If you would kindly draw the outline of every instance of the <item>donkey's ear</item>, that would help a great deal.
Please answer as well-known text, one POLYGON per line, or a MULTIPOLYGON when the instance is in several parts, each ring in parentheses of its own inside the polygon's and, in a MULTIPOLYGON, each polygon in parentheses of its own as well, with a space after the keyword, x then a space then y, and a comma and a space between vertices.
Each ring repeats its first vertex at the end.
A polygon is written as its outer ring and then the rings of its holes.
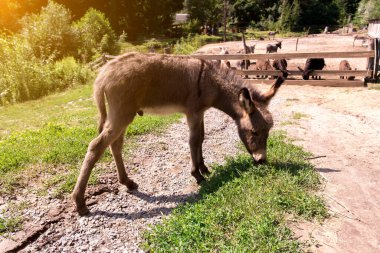
POLYGON ((268 91, 263 94, 262 95, 263 98, 265 103, 269 103, 271 99, 277 92, 279 88, 283 83, 286 79, 287 75, 288 77, 288 72, 283 70, 280 77, 279 75, 275 82, 268 91))
POLYGON ((239 101, 239 103, 242 108, 249 114, 253 112, 255 107, 255 106, 251 98, 249 90, 246 88, 244 88, 239 91, 239 97, 238 95, 239 101))

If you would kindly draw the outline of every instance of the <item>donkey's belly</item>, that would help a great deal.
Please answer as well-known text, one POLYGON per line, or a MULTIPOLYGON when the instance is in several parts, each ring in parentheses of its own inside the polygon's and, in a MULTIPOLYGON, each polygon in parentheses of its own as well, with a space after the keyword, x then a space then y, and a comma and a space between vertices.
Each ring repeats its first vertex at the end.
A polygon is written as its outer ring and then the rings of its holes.
POLYGON ((184 106, 178 105, 160 105, 162 106, 149 107, 145 107, 140 109, 145 113, 154 114, 164 114, 181 113, 185 113, 186 111, 184 106))

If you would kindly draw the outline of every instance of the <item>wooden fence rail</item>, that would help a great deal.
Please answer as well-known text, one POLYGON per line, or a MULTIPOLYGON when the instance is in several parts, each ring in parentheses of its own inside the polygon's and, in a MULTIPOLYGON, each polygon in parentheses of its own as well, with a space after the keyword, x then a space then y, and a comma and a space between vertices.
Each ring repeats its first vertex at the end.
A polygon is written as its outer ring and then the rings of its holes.
POLYGON ((105 54, 103 55, 97 59, 89 63, 90 68, 94 70, 99 68, 105 64, 108 60, 114 59, 118 56, 108 55, 105 54))
MULTIPOLYGON (((364 70, 345 70, 347 71, 339 70, 315 70, 310 73, 310 76, 316 75, 317 76, 366 76, 370 76, 372 75, 372 71, 364 70)), ((278 70, 236 70, 236 74, 243 75, 258 75, 275 76, 280 74, 281 72, 278 70)), ((288 70, 289 74, 292 75, 302 75, 302 72, 297 70, 288 70)))
POLYGON ((281 59, 286 58, 284 59, 309 58, 362 58, 375 57, 375 51, 359 51, 355 52, 329 52, 307 53, 293 53, 259 54, 237 54, 215 55, 206 54, 199 55, 195 54, 191 56, 199 59, 210 60, 242 60, 265 59, 281 59))

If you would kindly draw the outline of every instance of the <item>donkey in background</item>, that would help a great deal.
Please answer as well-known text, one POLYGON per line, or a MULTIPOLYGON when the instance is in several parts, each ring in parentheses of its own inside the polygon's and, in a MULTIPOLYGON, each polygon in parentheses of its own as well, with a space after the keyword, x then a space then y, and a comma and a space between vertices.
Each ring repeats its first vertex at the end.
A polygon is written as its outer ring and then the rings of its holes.
POLYGON ((191 173, 199 185, 204 179, 204 175, 210 173, 204 162, 202 151, 202 145, 204 138, 204 124, 203 115, 208 108, 213 107, 225 112, 236 122, 240 138, 256 163, 265 162, 266 158, 267 139, 270 129, 273 125, 273 119, 267 108, 268 104, 286 78, 288 73, 279 76, 269 90, 262 93, 245 83, 244 80, 235 75, 233 70, 223 67, 218 67, 214 63, 185 56, 131 53, 120 56, 107 63, 100 71, 94 83, 94 97, 100 114, 99 129, 99 135, 90 142, 72 196, 75 202, 77 211, 81 216, 90 213, 85 203, 85 192, 92 169, 107 147, 110 146, 117 167, 119 182, 131 190, 137 189, 138 185, 127 175, 122 157, 122 149, 125 131, 126 127, 131 123, 138 112, 149 112, 158 113, 181 112, 186 115, 190 133, 189 141, 192 164, 191 173), (106 108, 106 99, 108 103, 108 114, 106 108))
POLYGON ((281 50, 282 45, 282 41, 279 41, 281 42, 277 42, 276 44, 268 44, 266 48, 266 53, 277 53, 279 47, 281 50))

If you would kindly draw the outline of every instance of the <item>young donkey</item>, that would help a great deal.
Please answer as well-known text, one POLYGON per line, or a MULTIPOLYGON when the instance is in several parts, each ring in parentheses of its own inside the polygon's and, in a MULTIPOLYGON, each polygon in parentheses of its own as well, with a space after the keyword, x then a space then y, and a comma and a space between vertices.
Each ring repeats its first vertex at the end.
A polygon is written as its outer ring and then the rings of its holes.
POLYGON ((181 112, 186 115, 191 137, 189 141, 193 166, 191 172, 198 184, 204 180, 203 175, 210 173, 205 165, 202 153, 202 145, 204 138, 204 125, 203 116, 205 111, 212 106, 224 112, 234 119, 238 127, 239 136, 256 162, 264 162, 266 158, 266 144, 270 128, 273 124, 271 115, 266 106, 284 81, 286 77, 286 73, 279 77, 267 92, 261 93, 251 88, 241 79, 235 76, 233 70, 226 68, 219 68, 215 63, 184 56, 176 56, 152 54, 129 53, 121 56, 107 63, 101 70, 94 83, 94 95, 97 106, 100 112, 99 135, 90 143, 77 180, 72 196, 75 202, 78 213, 83 216, 89 212, 85 203, 85 191, 91 171, 98 160, 108 146, 110 145, 117 169, 120 183, 126 185, 129 190, 137 189, 138 185, 127 176, 122 157, 122 146, 126 127, 132 122, 137 113, 148 112, 158 113, 181 112), (108 102, 108 115, 106 109, 105 98, 108 102))

